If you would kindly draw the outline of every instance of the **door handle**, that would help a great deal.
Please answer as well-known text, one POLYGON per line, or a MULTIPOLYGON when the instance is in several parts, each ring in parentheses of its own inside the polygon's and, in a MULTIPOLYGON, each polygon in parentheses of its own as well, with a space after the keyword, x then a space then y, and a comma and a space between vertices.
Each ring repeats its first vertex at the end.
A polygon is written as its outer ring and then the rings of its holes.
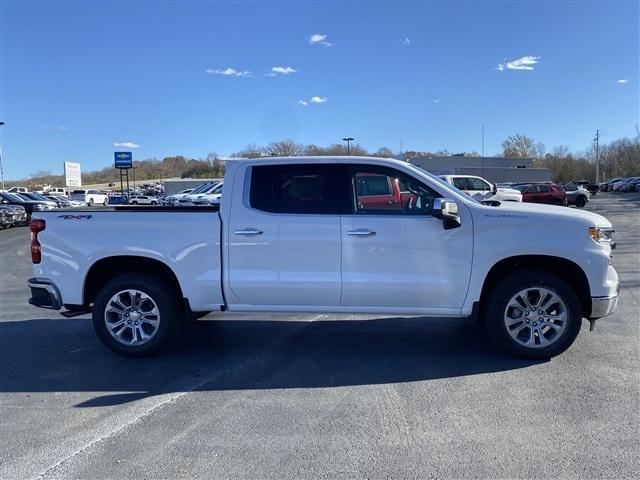
POLYGON ((385 203, 387 203, 387 205, 393 205, 399 202, 396 200, 389 200, 385 203))
POLYGON ((356 236, 363 236, 361 237, 370 236, 374 236, 377 232, 365 229, 357 229, 359 230, 347 231, 347 235, 356 236))
POLYGON ((235 229, 234 234, 239 235, 259 235, 263 233, 263 231, 253 228, 245 228, 247 229, 236 230, 235 229))

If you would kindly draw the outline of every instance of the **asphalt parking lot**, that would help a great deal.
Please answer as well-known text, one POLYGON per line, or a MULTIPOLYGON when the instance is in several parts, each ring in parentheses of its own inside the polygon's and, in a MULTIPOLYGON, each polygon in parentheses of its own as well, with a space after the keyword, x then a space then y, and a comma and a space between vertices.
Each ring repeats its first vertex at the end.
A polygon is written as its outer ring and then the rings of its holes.
POLYGON ((407 478, 640 478, 640 194, 598 194, 586 208, 608 217, 616 228, 618 245, 613 261, 623 282, 617 313, 599 322, 590 334, 587 321, 571 350, 548 362, 521 361, 501 356, 467 320, 365 317, 230 315, 211 318, 188 327, 176 349, 155 359, 127 360, 108 352, 96 339, 87 316, 70 319, 28 305, 25 281, 31 272, 26 228, 0 231, 0 478, 326 478, 330 477, 407 478))

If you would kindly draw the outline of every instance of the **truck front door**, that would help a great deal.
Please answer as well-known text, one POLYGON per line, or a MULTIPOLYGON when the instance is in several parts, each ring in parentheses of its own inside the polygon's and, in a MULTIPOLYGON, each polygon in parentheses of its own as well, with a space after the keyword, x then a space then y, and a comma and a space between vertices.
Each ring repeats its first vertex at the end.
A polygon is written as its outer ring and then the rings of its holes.
POLYGON ((403 307, 422 309, 450 309, 460 308, 464 302, 469 282, 472 260, 472 241, 473 229, 469 211, 460 204, 461 227, 445 230, 441 220, 432 216, 433 200, 443 195, 406 173, 391 168, 353 164, 350 169, 351 184, 353 189, 354 207, 350 214, 341 216, 342 244, 342 306, 403 307), (389 182, 398 184, 409 201, 396 204, 393 208, 379 208, 367 205, 361 201, 357 187, 359 178, 384 175, 389 182))

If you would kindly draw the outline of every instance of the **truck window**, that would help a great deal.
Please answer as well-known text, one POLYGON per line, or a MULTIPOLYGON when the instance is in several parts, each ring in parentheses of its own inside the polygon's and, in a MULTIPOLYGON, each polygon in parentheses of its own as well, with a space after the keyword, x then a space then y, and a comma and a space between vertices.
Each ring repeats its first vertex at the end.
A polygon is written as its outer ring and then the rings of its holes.
POLYGON ((471 186, 470 186, 467 178, 453 178, 453 185, 460 190, 464 191, 465 190, 471 190, 471 186))
POLYGON ((253 166, 251 174, 250 201, 251 207, 265 212, 289 214, 340 214, 351 213, 346 168, 335 164, 293 164, 289 165, 277 165, 253 166))
POLYGON ((469 190, 483 191, 487 191, 491 190, 491 186, 486 182, 478 178, 468 178, 468 181, 470 186, 469 190))
POLYGON ((384 167, 373 167, 361 165, 351 165, 351 172, 353 195, 355 199, 355 214, 364 214, 425 215, 430 214, 434 199, 440 197, 436 192, 418 180, 400 171, 384 167))

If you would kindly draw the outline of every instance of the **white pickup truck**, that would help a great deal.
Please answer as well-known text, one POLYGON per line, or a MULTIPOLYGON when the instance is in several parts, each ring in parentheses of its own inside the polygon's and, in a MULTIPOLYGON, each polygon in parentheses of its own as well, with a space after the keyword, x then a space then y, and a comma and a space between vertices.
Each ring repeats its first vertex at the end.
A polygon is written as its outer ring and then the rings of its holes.
POLYGON ((398 314, 440 317, 471 317, 482 323, 496 344, 513 355, 545 359, 567 350, 578 334, 584 317, 592 321, 613 313, 618 299, 618 276, 609 259, 614 246, 612 224, 600 215, 568 208, 512 202, 483 204, 425 171, 399 160, 359 157, 302 157, 228 161, 220 207, 120 207, 34 213, 30 228, 33 277, 28 280, 33 305, 56 309, 67 308, 66 317, 91 311, 97 336, 112 350, 128 357, 152 354, 165 347, 183 322, 213 311, 258 312, 308 312, 398 314))

